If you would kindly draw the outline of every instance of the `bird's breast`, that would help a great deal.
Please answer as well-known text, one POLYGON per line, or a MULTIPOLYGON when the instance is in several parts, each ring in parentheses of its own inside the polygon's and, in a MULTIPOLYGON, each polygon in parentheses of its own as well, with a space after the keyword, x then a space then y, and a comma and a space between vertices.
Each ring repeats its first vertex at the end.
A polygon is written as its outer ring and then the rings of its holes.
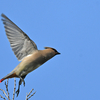
POLYGON ((46 53, 45 51, 45 54, 43 50, 43 53, 41 50, 40 52, 38 51, 24 58, 21 63, 17 66, 18 72, 17 70, 17 75, 21 75, 21 76, 25 75, 34 70, 40 66, 48 60, 53 57, 50 53, 46 53))
POLYGON ((30 55, 23 59, 22 61, 18 66, 18 74, 16 75, 20 74, 21 76, 25 75, 34 70, 40 66, 47 61, 45 57, 46 56, 44 56, 40 54, 33 54, 31 55, 30 55))

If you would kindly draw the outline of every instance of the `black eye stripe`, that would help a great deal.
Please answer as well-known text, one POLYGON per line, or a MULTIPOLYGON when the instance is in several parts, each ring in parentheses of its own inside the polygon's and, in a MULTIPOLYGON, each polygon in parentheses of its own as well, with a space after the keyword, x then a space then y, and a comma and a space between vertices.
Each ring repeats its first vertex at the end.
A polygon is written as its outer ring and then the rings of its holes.
POLYGON ((57 51, 57 50, 53 48, 52 48, 56 53, 57 51))
POLYGON ((59 52, 55 49, 50 47, 45 47, 45 49, 51 49, 55 51, 55 52, 59 52))

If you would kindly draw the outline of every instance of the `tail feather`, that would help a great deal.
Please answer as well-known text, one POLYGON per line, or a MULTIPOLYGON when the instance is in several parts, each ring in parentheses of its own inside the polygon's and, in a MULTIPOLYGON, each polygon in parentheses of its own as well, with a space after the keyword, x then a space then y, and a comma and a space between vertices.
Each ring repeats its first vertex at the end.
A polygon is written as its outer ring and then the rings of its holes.
POLYGON ((13 72, 10 73, 0 80, 0 83, 6 79, 16 77, 18 77, 15 72, 11 73, 13 72))
POLYGON ((0 82, 1 83, 4 79, 1 79, 0 82))

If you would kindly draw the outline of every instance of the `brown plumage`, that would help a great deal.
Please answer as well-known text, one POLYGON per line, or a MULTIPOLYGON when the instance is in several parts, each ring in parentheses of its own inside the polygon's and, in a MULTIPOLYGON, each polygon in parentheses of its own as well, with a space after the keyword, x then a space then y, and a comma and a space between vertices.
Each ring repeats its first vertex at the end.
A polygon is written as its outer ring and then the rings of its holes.
POLYGON ((25 82, 24 79, 26 75, 40 66, 53 57, 58 54, 60 54, 56 49, 49 47, 45 47, 45 49, 43 50, 38 50, 36 44, 26 35, 28 34, 26 34, 15 24, 6 16, 3 13, 2 15, 0 15, 4 18, 2 20, 5 28, 6 34, 10 43, 12 49, 14 53, 19 61, 21 60, 21 63, 15 67, 13 71, 12 71, 6 76, 1 79, 0 82, 4 81, 6 79, 16 77, 20 78, 18 89, 16 93, 17 93, 17 97, 18 96, 21 83, 23 82, 25 86, 25 82))

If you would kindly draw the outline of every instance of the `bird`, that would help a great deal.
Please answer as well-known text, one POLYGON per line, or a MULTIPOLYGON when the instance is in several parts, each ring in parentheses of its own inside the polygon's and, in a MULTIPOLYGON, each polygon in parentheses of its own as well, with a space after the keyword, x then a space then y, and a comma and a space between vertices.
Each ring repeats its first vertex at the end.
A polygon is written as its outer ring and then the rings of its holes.
POLYGON ((38 50, 37 46, 34 41, 31 40, 28 35, 24 32, 12 21, 4 14, 1 14, 2 18, 1 20, 3 21, 4 26, 7 37, 10 43, 11 48, 15 55, 19 62, 20 61, 21 61, 12 71, 0 80, 0 83, 6 79, 11 78, 12 78, 16 77, 20 79, 19 81, 18 90, 16 92, 17 96, 19 95, 20 87, 20 86, 22 83, 22 81, 24 86, 25 86, 25 82, 24 79, 26 76, 28 74, 34 70, 36 69, 47 61, 52 58, 56 55, 57 55, 61 54, 55 49, 51 47, 44 47, 44 50, 38 50))

